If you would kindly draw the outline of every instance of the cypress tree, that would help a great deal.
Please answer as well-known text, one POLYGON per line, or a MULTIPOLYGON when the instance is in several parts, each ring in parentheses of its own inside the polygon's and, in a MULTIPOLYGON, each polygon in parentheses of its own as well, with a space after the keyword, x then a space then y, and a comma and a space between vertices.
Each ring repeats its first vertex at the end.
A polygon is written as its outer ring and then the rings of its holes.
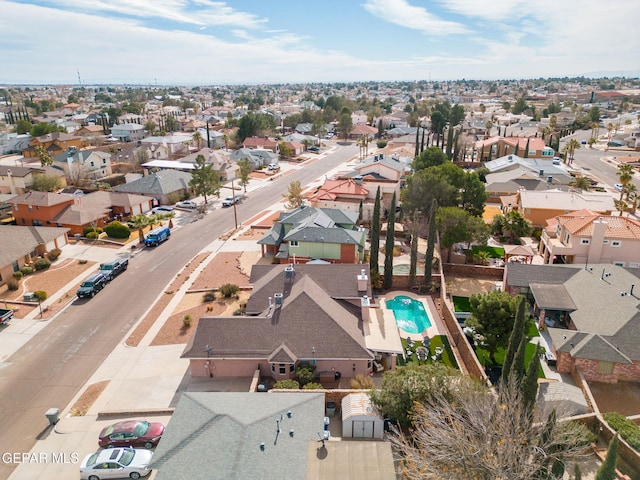
MULTIPOLYGON (((422 153, 423 150, 424 152, 425 146, 425 130, 427 130, 423 128, 422 132, 422 136, 420 153, 422 153)), ((427 148, 429 145, 429 138, 427 138, 427 148)))
POLYGON ((527 141, 524 154, 524 158, 528 158, 529 148, 529 144, 530 140, 528 137, 527 141))
POLYGON ((396 193, 394 192, 392 199, 390 213, 389 211, 388 219, 385 246, 384 278, 384 288, 389 290, 392 286, 393 280, 393 258, 395 238, 395 221, 396 199, 396 193))
POLYGON ((417 268, 418 239, 417 215, 414 212, 413 227, 411 242, 410 259, 409 282, 409 288, 412 289, 415 284, 417 268))
POLYGON ((522 336, 519 346, 514 357, 513 361, 511 365, 511 370, 510 375, 514 377, 516 381, 520 382, 524 376, 524 359, 525 355, 526 347, 528 340, 526 336, 522 336))
POLYGON ((379 252, 380 221, 380 187, 378 187, 374 203, 371 233, 370 263, 371 276, 379 272, 378 258, 379 252))
POLYGON ((415 143, 414 158, 418 156, 420 151, 419 140, 419 133, 420 129, 419 124, 416 131, 415 143))
POLYGON ((526 408, 529 412, 532 419, 533 417, 533 411, 538 391, 538 372, 540 364, 540 345, 538 345, 534 355, 531 359, 528 366, 527 373, 522 384, 523 401, 526 408))
POLYGON ((617 460, 618 439, 618 435, 617 433, 610 442, 607 451, 605 459, 597 471, 595 476, 595 480, 615 480, 617 477, 615 472, 617 460))
POLYGON ((363 221, 363 200, 361 200, 359 204, 359 210, 358 221, 361 222, 363 221))
POLYGON ((503 384, 508 381, 512 368, 515 355, 524 335, 525 313, 525 298, 520 295, 516 308, 516 313, 513 328, 510 336, 502 370, 501 381, 503 384))
POLYGON ((436 234, 436 215, 438 207, 436 199, 433 199, 429 215, 429 225, 425 263, 425 269, 424 280, 427 291, 431 291, 431 280, 436 234))

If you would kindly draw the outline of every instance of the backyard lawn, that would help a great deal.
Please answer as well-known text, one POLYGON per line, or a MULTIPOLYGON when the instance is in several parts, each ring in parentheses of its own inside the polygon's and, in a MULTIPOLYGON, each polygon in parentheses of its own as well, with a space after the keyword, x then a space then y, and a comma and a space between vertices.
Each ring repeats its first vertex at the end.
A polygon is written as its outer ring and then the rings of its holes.
MULTIPOLYGON (((489 352, 481 347, 475 347, 475 351, 481 365, 489 367, 493 365, 489 357, 489 352)), ((529 343, 526 346, 524 363, 526 368, 535 353, 536 345, 529 343)), ((503 365, 506 352, 506 350, 502 348, 498 348, 495 354, 496 363, 501 366, 503 365)), ((541 365, 538 371, 538 378, 546 378, 541 365)))
POLYGON ((440 360, 434 360, 450 367, 458 369, 458 366, 452 351, 447 336, 436 336, 430 339, 429 348, 429 352, 425 361, 420 361, 417 356, 416 352, 418 348, 423 346, 423 341, 414 341, 413 347, 409 348, 406 339, 401 339, 405 353, 409 350, 415 353, 409 356, 408 355, 406 360, 402 356, 398 356, 398 365, 402 366, 408 363, 425 364, 434 362, 431 357, 435 355, 436 348, 443 347, 443 349, 440 360))
POLYGON ((470 306, 469 297, 453 296, 452 297, 452 298, 454 306, 454 311, 457 312, 470 312, 470 306))
POLYGON ((481 246, 472 246, 472 254, 475 255, 482 251, 487 252, 490 258, 503 258, 505 252, 503 247, 481 246))

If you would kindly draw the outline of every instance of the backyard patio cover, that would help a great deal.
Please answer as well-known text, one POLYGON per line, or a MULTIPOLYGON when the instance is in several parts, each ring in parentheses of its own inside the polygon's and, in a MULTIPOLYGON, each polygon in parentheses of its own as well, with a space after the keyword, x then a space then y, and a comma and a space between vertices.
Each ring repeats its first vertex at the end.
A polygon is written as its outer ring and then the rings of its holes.
POLYGON ((563 285, 553 284, 547 284, 531 283, 530 288, 538 308, 547 310, 570 311, 576 311, 576 306, 568 292, 563 285))
POLYGON ((535 253, 531 247, 524 245, 505 245, 503 246, 505 253, 505 259, 507 262, 509 258, 515 256, 522 256, 527 257, 530 261, 535 254, 535 253))

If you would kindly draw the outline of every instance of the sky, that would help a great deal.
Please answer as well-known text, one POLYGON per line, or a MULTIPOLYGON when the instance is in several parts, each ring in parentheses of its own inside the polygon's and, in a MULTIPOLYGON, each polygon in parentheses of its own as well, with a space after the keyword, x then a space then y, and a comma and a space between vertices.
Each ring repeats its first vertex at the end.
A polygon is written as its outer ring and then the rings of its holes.
POLYGON ((81 84, 198 85, 333 82, 543 78, 573 76, 636 76, 640 75, 638 20, 640 16, 640 0, 255 0, 251 1, 165 0, 0 0, 0 84, 81 84))

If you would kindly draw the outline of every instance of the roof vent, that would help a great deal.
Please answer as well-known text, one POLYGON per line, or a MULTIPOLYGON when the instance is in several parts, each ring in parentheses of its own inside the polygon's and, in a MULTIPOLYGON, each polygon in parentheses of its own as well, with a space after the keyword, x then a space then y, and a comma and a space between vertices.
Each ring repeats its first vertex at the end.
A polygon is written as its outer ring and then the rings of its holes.
POLYGON ((295 271, 293 265, 289 265, 285 268, 284 272, 285 274, 285 281, 293 282, 295 275, 295 271))
POLYGON ((282 306, 283 302, 283 294, 281 293, 275 293, 273 299, 274 297, 274 303, 276 307, 278 307, 282 306))

